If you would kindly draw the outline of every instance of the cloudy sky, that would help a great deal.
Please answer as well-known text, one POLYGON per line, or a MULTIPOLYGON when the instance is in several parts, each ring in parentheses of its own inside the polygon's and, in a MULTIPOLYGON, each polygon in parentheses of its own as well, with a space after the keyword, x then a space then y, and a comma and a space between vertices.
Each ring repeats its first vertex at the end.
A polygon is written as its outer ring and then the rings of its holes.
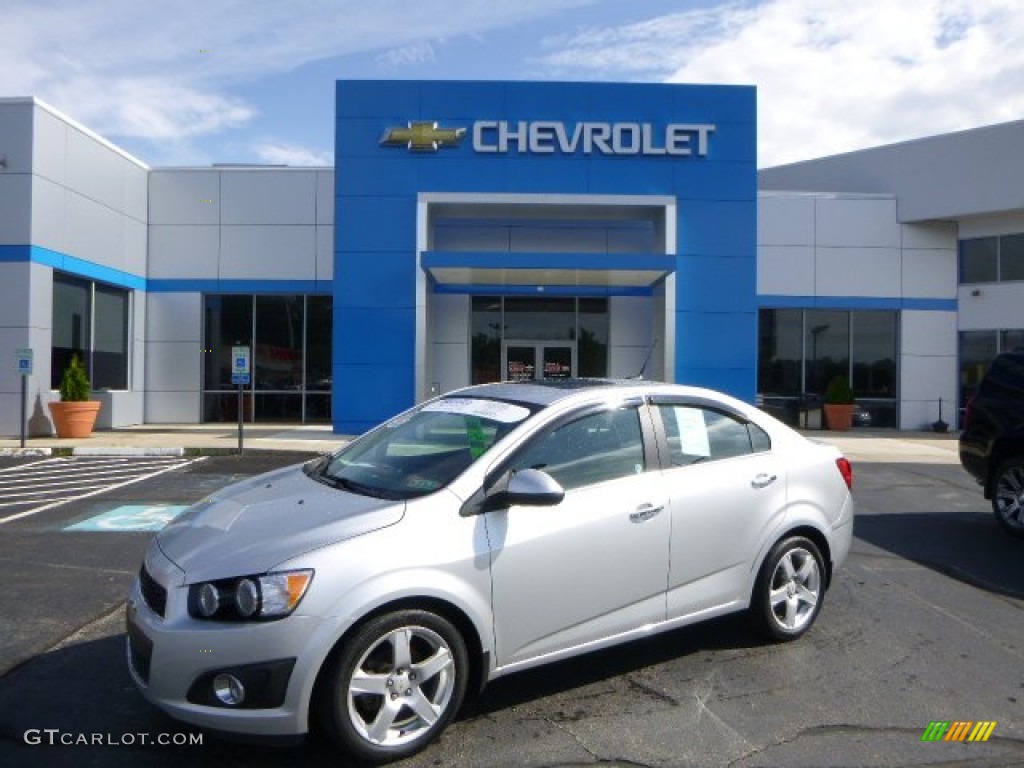
POLYGON ((577 80, 754 84, 759 88, 759 165, 763 167, 940 133, 1024 118, 1024 17, 1018 0, 749 0, 718 2, 711 0, 359 0, 6 0, 0 23, 0 96, 37 96, 154 166, 239 162, 332 165, 334 80, 339 78, 577 80))

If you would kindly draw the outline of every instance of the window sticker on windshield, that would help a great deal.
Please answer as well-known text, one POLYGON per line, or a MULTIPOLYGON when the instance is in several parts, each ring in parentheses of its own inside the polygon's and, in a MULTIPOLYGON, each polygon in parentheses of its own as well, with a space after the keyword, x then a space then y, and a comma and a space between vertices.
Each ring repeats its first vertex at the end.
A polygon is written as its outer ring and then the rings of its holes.
POLYGON ((467 435, 471 454, 474 459, 478 459, 488 448, 487 439, 482 426, 480 418, 475 416, 471 416, 467 418, 467 435))
POLYGON ((463 398, 445 398, 429 404, 422 409, 423 411, 448 413, 469 415, 509 424, 519 422, 528 417, 530 413, 527 408, 509 403, 487 400, 463 398))

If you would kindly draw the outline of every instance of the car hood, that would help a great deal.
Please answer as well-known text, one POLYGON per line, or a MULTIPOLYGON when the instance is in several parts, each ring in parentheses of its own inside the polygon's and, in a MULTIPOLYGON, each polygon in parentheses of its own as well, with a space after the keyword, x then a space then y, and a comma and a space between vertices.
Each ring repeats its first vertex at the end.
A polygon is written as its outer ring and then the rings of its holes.
POLYGON ((395 524, 404 514, 405 502, 367 497, 326 486, 308 477, 299 465, 255 477, 230 486, 195 504, 167 525, 157 536, 157 543, 164 555, 185 572, 185 583, 191 583, 263 573, 282 562, 309 551, 395 524))

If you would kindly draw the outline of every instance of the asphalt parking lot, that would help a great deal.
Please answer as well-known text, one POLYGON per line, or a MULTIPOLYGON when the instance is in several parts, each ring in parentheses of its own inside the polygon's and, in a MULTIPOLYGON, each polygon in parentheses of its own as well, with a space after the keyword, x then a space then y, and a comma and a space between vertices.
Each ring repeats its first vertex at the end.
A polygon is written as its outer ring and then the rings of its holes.
MULTIPOLYGON (((500 680, 423 754, 399 766, 789 766, 1024 765, 1024 543, 1003 535, 973 482, 946 453, 872 456, 853 447, 858 513, 853 551, 829 593, 817 624, 803 640, 783 646, 761 644, 738 618, 727 618, 500 680), (922 734, 931 721, 993 721, 997 724, 986 743, 922 742, 922 734)), ((299 454, 255 454, 205 458, 161 475, 0 525, 0 562, 5 583, 0 598, 0 765, 103 766, 346 764, 316 739, 285 746, 241 743, 180 725, 151 708, 135 691, 125 668, 122 599, 150 534, 142 526, 232 480, 304 458, 299 454)), ((22 460, 1 460, 1 468, 22 460)))

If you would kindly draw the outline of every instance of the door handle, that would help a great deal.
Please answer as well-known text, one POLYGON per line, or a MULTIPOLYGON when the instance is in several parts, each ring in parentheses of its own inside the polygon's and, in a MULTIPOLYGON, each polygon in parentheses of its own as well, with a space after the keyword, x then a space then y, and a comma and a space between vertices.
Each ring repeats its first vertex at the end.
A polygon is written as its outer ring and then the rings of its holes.
POLYGON ((764 488, 772 484, 779 478, 774 474, 761 473, 754 477, 751 483, 752 487, 759 489, 764 488))
POLYGON ((664 510, 664 506, 661 505, 657 506, 649 504, 645 504, 638 507, 636 511, 630 514, 630 521, 637 523, 644 522, 654 517, 664 510))

